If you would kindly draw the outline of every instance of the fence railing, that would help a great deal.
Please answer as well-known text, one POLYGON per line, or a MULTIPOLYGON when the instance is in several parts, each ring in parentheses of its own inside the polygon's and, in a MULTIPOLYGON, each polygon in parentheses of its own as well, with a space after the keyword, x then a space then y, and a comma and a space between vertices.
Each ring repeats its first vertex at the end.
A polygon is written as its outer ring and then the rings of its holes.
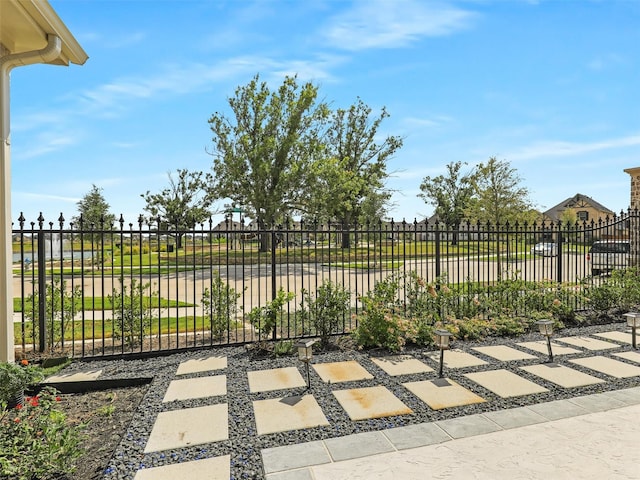
MULTIPOLYGON (((258 339, 256 330, 247 320, 248 311, 268 305, 280 289, 296 294, 279 315, 273 338, 289 339, 312 334, 303 316, 298 315, 304 292, 313 295, 320 285, 329 280, 344 287, 350 294, 351 314, 344 315, 338 334, 353 330, 362 307, 357 298, 372 290, 376 283, 388 277, 415 274, 425 282, 486 289, 510 277, 529 282, 553 282, 570 285, 604 282, 605 275, 592 276, 588 250, 595 240, 626 240, 632 246, 625 262, 637 265, 638 211, 630 211, 602 221, 567 224, 549 222, 498 226, 464 223, 455 227, 429 222, 393 222, 370 225, 311 224, 300 223, 259 230, 241 223, 227 222, 215 226, 210 222, 187 231, 163 229, 142 222, 125 224, 122 219, 113 226, 78 226, 62 220, 46 223, 42 217, 28 225, 21 216, 18 229, 13 230, 14 322, 17 348, 25 350, 60 350, 77 357, 130 354, 252 342, 258 339), (549 243, 547 250, 534 251, 535 245, 549 243)), ((585 307, 576 300, 576 310, 585 307)))

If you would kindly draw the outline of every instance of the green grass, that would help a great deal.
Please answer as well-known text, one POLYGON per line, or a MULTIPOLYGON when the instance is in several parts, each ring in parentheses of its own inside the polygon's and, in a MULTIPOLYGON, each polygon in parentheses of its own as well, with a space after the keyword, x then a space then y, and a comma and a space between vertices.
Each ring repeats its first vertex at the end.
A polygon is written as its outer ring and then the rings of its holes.
MULTIPOLYGON (((186 302, 154 297, 143 297, 144 306, 152 308, 190 307, 194 305, 186 302)), ((111 301, 108 297, 85 297, 83 305, 80 309, 87 311, 113 310, 113 305, 111 301)), ((20 297, 15 297, 13 300, 13 304, 14 312, 22 312, 22 302, 20 297)), ((28 301, 26 298, 24 302, 28 306, 28 301)))

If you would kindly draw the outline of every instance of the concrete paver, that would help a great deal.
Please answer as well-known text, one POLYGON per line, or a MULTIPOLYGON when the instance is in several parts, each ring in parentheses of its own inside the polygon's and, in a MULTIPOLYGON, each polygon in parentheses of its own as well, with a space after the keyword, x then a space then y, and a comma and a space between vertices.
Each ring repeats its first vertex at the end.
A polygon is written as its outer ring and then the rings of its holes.
POLYGON ((555 339, 560 342, 566 343, 583 349, 593 351, 620 348, 620 345, 610 342, 589 337, 583 336, 572 336, 568 337, 563 337, 555 339))
POLYGON ((606 357, 598 356, 593 356, 570 360, 570 362, 617 378, 628 378, 640 375, 640 366, 636 366, 606 357))
POLYGON ((591 385, 599 383, 604 383, 604 381, 595 377, 562 365, 546 363, 548 364, 533 365, 531 366, 519 367, 523 370, 526 371, 565 388, 572 388, 582 386, 591 385))
POLYGON ((402 383, 402 385, 423 401, 432 409, 437 410, 472 404, 486 402, 483 398, 479 396, 449 379, 441 379, 433 381, 423 381, 402 383))
POLYGON ((501 428, 506 429, 516 428, 548 421, 544 416, 536 413, 530 409, 525 407, 524 407, 488 412, 484 413, 484 416, 499 425, 501 428))
POLYGON ((603 332, 594 334, 594 336, 601 337, 610 340, 616 341, 621 343, 630 344, 632 343, 632 337, 631 332, 609 331, 611 332, 603 332))
POLYGON ((138 470, 133 480, 167 480, 186 479, 209 480, 228 480, 230 477, 230 455, 224 456, 192 461, 169 465, 138 470))
POLYGON ((314 369, 325 383, 337 383, 362 380, 367 379, 372 379, 373 375, 371 374, 355 360, 350 361, 334 362, 327 363, 313 364, 314 369))
POLYGON ((613 353, 614 356, 625 359, 626 360, 640 364, 640 352, 632 351, 627 351, 629 352, 613 353))
POLYGON ((474 347, 473 350, 494 358, 500 361, 511 361, 535 359, 538 357, 511 347, 503 345, 495 345, 497 346, 474 347))
POLYGON ((211 356, 209 357, 189 360, 181 363, 178 368, 176 375, 181 375, 211 371, 225 369, 227 366, 227 358, 222 356, 211 356))
POLYGON ((393 446, 382 432, 367 432, 328 439, 324 441, 326 447, 334 462, 337 461, 345 460, 383 453, 395 451, 393 446))
POLYGON ((433 372, 433 370, 430 366, 410 355, 393 355, 395 356, 390 356, 371 358, 372 361, 389 375, 394 376, 433 372))
POLYGON ((577 405, 583 408, 589 412, 594 413, 609 410, 613 408, 618 408, 626 406, 626 403, 604 393, 587 395, 568 399, 568 401, 577 405))
POLYGON ((500 426, 483 415, 479 414, 466 416, 434 422, 450 436, 454 439, 459 438, 480 435, 501 430, 500 426))
POLYGON ((400 450, 439 443, 450 440, 452 438, 440 428, 433 423, 422 423, 389 429, 382 431, 396 449, 400 450))
POLYGON ((504 369, 494 370, 465 374, 466 377, 493 392, 503 398, 520 396, 545 392, 549 390, 516 374, 504 369))
POLYGON ((170 411, 159 413, 144 450, 145 453, 208 443, 228 439, 228 408, 227 403, 207 406, 170 411))
POLYGON ((329 424, 320 406, 312 395, 304 395, 302 396, 294 396, 276 399, 258 400, 253 402, 254 413, 258 435, 315 427, 329 424))
MULTIPOLYGON (((443 363, 448 368, 462 368, 476 366, 486 365, 487 362, 469 353, 453 349, 444 351, 443 363)), ((431 352, 426 355, 434 361, 439 363, 440 357, 440 352, 431 352)))
POLYGON ((98 379, 102 373, 102 370, 89 370, 70 374, 64 374, 64 373, 53 375, 47 378, 43 383, 54 383, 75 382, 92 381, 98 379))
MULTIPOLYGON (((521 342, 516 344, 533 351, 547 355, 548 353, 548 349, 546 341, 542 340, 541 341, 521 342)), ((573 354, 581 353, 581 351, 576 349, 555 343, 551 341, 552 351, 554 356, 573 354)))
POLYGON ((331 462, 331 458, 327 449, 323 441, 314 441, 305 443, 263 449, 261 452, 262 456, 264 470, 266 474, 296 469, 308 466, 331 462))
POLYGON ((163 399, 163 403, 179 400, 183 400, 225 395, 227 391, 226 386, 226 375, 217 375, 213 376, 175 380, 171 381, 163 399))
POLYGON ((250 390, 251 393, 262 392, 293 388, 306 387, 306 382, 296 367, 281 368, 253 371, 247 372, 250 390))
POLYGON ((333 394, 352 420, 356 421, 368 419, 410 414, 414 412, 384 386, 372 387, 333 391, 333 394))

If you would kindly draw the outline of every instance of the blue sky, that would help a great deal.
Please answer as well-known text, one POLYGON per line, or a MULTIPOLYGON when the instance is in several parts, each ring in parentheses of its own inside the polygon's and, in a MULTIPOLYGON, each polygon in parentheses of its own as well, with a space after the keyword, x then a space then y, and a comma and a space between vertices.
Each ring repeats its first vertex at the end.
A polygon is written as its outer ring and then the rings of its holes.
POLYGON ((42 211, 47 220, 56 221, 61 211, 68 220, 77 213, 77 201, 97 184, 114 213, 133 223, 144 208, 141 192, 162 190, 168 183, 167 174, 181 168, 207 171, 211 168, 209 116, 217 111, 228 113, 227 98, 257 73, 275 87, 287 73, 318 84, 321 97, 335 107, 347 108, 360 97, 377 112, 385 105, 390 115, 379 133, 404 136, 404 147, 388 162, 390 188, 396 191, 390 214, 395 220, 421 218, 434 210, 417 196, 422 178, 445 173, 445 166, 452 161, 468 162, 469 168, 494 156, 516 168, 538 209, 544 210, 577 193, 588 195, 616 212, 628 207, 630 178, 623 169, 640 166, 640 2, 635 0, 445 1, 394 0, 382 1, 119 0, 50 0, 52 6, 90 56, 84 66, 61 67, 40 65, 12 70, 11 97, 12 157, 12 211, 15 220, 22 211, 29 222, 42 211))

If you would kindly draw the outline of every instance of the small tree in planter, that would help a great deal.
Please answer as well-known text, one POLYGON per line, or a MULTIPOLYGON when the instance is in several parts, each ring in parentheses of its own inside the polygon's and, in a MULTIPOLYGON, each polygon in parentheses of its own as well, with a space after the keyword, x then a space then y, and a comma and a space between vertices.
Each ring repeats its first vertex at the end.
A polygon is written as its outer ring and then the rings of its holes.
POLYGON ((9 406, 21 405, 24 392, 32 385, 42 380, 42 375, 34 368, 30 366, 26 360, 23 360, 24 363, 20 365, 13 363, 0 363, 0 403, 9 406))

